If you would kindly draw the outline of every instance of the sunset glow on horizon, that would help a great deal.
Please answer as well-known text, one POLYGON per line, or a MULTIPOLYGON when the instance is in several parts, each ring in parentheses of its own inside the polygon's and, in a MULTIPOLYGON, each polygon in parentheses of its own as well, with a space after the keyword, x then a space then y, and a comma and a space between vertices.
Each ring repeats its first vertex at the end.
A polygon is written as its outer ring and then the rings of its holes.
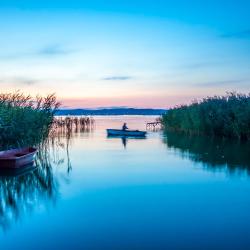
POLYGON ((59 99, 61 104, 61 108, 101 108, 124 107, 147 108, 160 108, 167 109, 176 106, 190 103, 194 100, 203 98, 202 97, 184 96, 156 96, 158 97, 152 96, 153 97, 147 96, 139 97, 118 97, 96 98, 73 98, 71 99, 67 98, 63 99, 63 98, 59 99))
POLYGON ((17 90, 33 95, 55 93, 62 103, 62 107, 76 108, 112 107, 117 106, 155 108, 168 108, 180 104, 189 103, 193 100, 212 95, 222 95, 229 91, 237 91, 243 93, 250 93, 250 28, 249 3, 235 4, 230 4, 226 1, 210 1, 205 4, 198 1, 189 2, 185 1, 144 1, 140 0, 130 1, 102 1, 98 0, 88 1, 50 1, 46 0, 39 3, 29 0, 25 1, 11 1, 0 3, 1 36, 0 45, 0 76, 1 92, 12 92, 17 90))

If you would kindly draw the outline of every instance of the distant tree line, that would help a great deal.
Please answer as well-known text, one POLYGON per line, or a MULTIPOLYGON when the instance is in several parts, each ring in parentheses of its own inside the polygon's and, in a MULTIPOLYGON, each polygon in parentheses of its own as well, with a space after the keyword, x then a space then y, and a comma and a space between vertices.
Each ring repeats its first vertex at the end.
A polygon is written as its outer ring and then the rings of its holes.
POLYGON ((170 131, 183 132, 188 134, 216 136, 231 138, 236 138, 244 140, 250 140, 250 94, 240 94, 233 92, 227 94, 224 96, 216 96, 204 98, 200 101, 195 101, 190 105, 183 105, 170 109, 167 113, 162 116, 162 122, 165 129, 170 131))
POLYGON ((112 107, 114 108, 110 108, 90 109, 59 109, 56 113, 57 116, 63 116, 67 115, 76 116, 81 116, 86 115, 84 116, 92 115, 90 116, 101 115, 108 115, 106 116, 113 115, 161 115, 163 114, 167 111, 163 109, 149 109, 143 108, 145 109, 137 108, 120 108, 112 107))
POLYGON ((31 146, 36 144, 40 142, 47 137, 53 122, 53 118, 55 113, 59 106, 59 104, 56 100, 55 94, 49 95, 45 97, 38 96, 34 99, 19 92, 7 94, 0 94, 0 147, 3 148, 19 147, 24 146, 31 146))

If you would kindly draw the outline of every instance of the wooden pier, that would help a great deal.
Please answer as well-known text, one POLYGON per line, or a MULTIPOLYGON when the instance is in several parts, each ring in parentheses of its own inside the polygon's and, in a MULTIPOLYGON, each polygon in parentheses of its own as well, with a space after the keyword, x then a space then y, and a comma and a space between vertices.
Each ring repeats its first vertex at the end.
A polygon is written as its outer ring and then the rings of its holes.
POLYGON ((150 122, 146 123, 146 129, 149 130, 158 130, 162 128, 162 123, 160 121, 156 121, 154 122, 150 122))

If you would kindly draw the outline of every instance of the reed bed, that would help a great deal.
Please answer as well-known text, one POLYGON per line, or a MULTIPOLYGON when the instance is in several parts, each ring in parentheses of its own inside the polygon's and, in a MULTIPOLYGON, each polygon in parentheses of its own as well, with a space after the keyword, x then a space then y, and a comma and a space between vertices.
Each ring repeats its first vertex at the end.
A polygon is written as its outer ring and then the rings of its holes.
POLYGON ((30 146, 39 144, 42 141, 48 136, 50 131, 53 124, 53 119, 56 112, 60 104, 56 100, 55 94, 49 95, 45 97, 38 96, 34 99, 30 96, 25 95, 19 92, 14 93, 6 94, 0 94, 0 147, 3 149, 17 147, 30 146))
POLYGON ((223 96, 208 97, 199 102, 197 100, 190 105, 184 105, 170 109, 167 113, 162 116, 162 122, 165 129, 171 131, 182 132, 195 135, 199 134, 211 136, 216 136, 230 138, 236 138, 244 140, 250 140, 250 94, 247 95, 243 94, 238 94, 233 92, 223 96))
POLYGON ((91 117, 74 117, 68 116, 70 117, 55 117, 53 120, 53 133, 58 133, 67 135, 68 134, 76 133, 80 132, 84 132, 92 130, 94 128, 95 122, 93 118, 91 117))

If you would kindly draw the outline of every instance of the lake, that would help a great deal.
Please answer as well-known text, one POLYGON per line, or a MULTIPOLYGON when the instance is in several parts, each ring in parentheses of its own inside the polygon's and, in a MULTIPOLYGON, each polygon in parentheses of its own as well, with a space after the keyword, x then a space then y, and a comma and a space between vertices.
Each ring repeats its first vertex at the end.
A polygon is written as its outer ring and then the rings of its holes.
POLYGON ((32 169, 18 176, 0 176, 0 249, 250 249, 250 144, 203 137, 191 137, 157 131, 149 131, 146 139, 135 139, 107 138, 105 128, 120 128, 124 120, 131 129, 145 129, 146 122, 154 121, 155 117, 141 116, 117 116, 115 117, 95 117, 96 124, 92 129, 74 132, 71 136, 62 133, 57 135, 48 147, 39 152, 36 169, 32 169))

